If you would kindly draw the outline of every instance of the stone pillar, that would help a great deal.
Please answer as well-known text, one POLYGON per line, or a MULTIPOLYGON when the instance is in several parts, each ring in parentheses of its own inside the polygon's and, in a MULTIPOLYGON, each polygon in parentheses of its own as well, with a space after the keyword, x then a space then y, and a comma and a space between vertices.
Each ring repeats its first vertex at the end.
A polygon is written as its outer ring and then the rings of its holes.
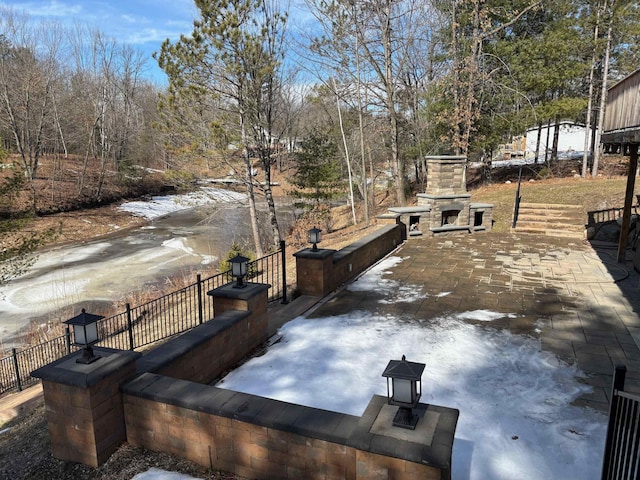
POLYGON ((247 329, 242 335, 246 334, 246 339, 248 343, 247 348, 250 350, 258 346, 268 338, 268 319, 267 315, 268 299, 268 290, 271 285, 258 283, 245 283, 245 287, 241 288, 236 288, 234 282, 222 286, 208 292, 207 295, 213 297, 214 309, 214 319, 229 310, 246 312, 250 312, 250 318, 246 321, 247 329))
POLYGON ((456 195, 466 193, 466 157, 462 156, 426 156, 428 173, 427 178, 427 187, 424 193, 436 195, 456 195))
POLYGON ((94 353, 101 358, 90 364, 77 363, 76 359, 82 356, 82 351, 75 352, 32 372, 32 376, 42 379, 49 434, 53 456, 61 460, 72 461, 95 467, 99 466, 110 457, 126 439, 123 405, 120 385, 135 375, 135 360, 140 357, 140 353, 102 348, 94 348, 94 353))
POLYGON ((356 456, 356 480, 378 480, 401 479, 419 480, 451 480, 452 450, 459 413, 458 409, 420 403, 413 409, 413 413, 418 415, 419 419, 415 430, 392 426, 393 418, 398 408, 388 404, 387 398, 374 395, 349 439, 349 444, 357 449, 356 456))
POLYGON ((256 313, 266 313, 268 301, 268 294, 269 284, 253 283, 245 283, 243 288, 237 288, 235 282, 231 282, 206 293, 213 298, 214 306, 214 316, 219 315, 228 310, 244 311, 248 311, 256 313))
POLYGON ((335 250, 327 249, 319 249, 315 251, 311 248, 307 248, 295 253, 296 261, 297 283, 297 288, 300 295, 307 295, 323 297, 330 293, 337 287, 334 272, 334 260, 335 250))

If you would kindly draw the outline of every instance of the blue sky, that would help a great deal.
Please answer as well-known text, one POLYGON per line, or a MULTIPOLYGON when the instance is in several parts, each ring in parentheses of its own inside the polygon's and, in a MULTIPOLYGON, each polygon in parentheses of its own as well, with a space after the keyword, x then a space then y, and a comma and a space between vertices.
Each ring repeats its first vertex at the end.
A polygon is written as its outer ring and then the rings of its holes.
POLYGON ((35 20, 40 19, 57 21, 70 26, 76 23, 98 28, 103 33, 114 38, 120 43, 126 43, 144 52, 148 57, 149 74, 155 81, 162 81, 165 75, 158 69, 157 64, 151 57, 152 53, 159 50, 162 43, 166 38, 177 39, 181 33, 190 33, 192 29, 192 21, 197 15, 197 10, 192 0, 46 0, 0 1, 0 6, 12 8, 16 11, 24 11, 35 20))
MULTIPOLYGON (((91 27, 96 27, 103 33, 116 39, 119 43, 128 44, 144 52, 148 59, 148 77, 159 83, 165 83, 166 77, 152 57, 153 52, 160 50, 162 42, 166 39, 176 40, 182 34, 192 33, 194 19, 198 17, 198 10, 195 6, 193 0, 42 0, 8 1, 0 0, 0 7, 11 7, 17 12, 25 11, 34 21, 38 19, 56 21, 69 26, 79 23, 91 27)), ((306 11, 303 1, 291 0, 289 10, 290 14, 289 28, 295 28, 293 24, 298 24, 298 28, 315 20, 306 11)))

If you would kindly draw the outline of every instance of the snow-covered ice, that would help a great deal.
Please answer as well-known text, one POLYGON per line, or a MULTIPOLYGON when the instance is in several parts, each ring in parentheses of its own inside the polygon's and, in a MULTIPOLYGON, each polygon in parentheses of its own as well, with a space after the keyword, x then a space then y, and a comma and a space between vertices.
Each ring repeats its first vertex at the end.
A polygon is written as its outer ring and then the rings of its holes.
POLYGON ((134 201, 123 203, 119 208, 134 215, 140 216, 150 220, 177 211, 200 206, 216 203, 220 203, 245 202, 247 198, 246 194, 236 192, 219 188, 211 187, 202 187, 197 191, 181 195, 152 196, 149 201, 134 201))
MULTIPOLYGON (((167 277, 170 273, 187 272, 191 269, 207 267, 217 261, 217 256, 210 254, 211 248, 195 249, 196 237, 201 238, 202 234, 194 235, 191 228, 164 227, 161 234, 154 224, 118 238, 110 238, 84 244, 54 248, 40 253, 36 261, 27 274, 12 280, 0 290, 0 341, 10 346, 20 331, 33 316, 42 316, 65 310, 68 306, 82 302, 100 301, 105 302, 120 301, 122 296, 146 283, 151 283, 167 277)), ((210 204, 244 203, 246 195, 218 188, 202 187, 199 191, 183 195, 153 197, 149 202, 138 201, 124 203, 119 207, 123 210, 151 219, 194 207, 210 204)))

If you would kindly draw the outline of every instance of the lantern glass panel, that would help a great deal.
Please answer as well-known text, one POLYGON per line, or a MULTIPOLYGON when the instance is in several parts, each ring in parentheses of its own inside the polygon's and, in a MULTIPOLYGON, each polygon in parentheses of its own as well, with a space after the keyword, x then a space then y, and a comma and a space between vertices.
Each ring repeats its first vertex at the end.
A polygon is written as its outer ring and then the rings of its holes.
POLYGON ((393 401, 411 404, 415 401, 412 394, 413 388, 413 382, 409 380, 393 378, 393 401))
POLYGON ((245 276, 247 274, 248 264, 247 259, 238 255, 238 256, 234 258, 231 262, 232 270, 232 276, 235 277, 245 276))
POLYGON ((73 327, 74 331, 74 335, 75 343, 78 344, 82 345, 86 345, 87 343, 85 332, 85 326, 78 325, 74 325, 73 327))
POLYGON ((312 228, 314 229, 309 230, 309 243, 320 243, 321 239, 321 230, 316 228, 312 228))
POLYGON ((239 262, 232 262, 232 275, 235 277, 237 277, 241 275, 241 266, 239 262))
POLYGON ((98 336, 97 323, 91 323, 87 325, 86 326, 86 344, 91 344, 97 342, 98 338, 98 336))

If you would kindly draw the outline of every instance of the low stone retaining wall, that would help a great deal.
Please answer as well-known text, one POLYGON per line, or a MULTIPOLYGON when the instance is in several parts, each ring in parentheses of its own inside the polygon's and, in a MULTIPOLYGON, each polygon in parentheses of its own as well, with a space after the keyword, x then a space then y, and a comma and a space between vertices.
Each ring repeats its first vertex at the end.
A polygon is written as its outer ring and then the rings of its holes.
MULTIPOLYGON (((230 284, 207 293, 213 298, 216 316, 208 322, 159 346, 142 357, 138 353, 96 348, 102 358, 90 364, 79 364, 75 361, 83 353, 75 352, 35 372, 43 381, 53 454, 58 458, 98 466, 125 440, 133 445, 174 454, 208 467, 259 479, 422 480, 450 480, 452 447, 459 411, 420 403, 414 410, 420 417, 416 431, 390 426, 397 407, 387 406, 387 398, 375 395, 361 417, 308 407, 223 389, 208 384, 234 366, 267 339, 267 285, 253 284, 238 290, 230 284)), ((329 266, 318 273, 325 285, 333 288, 362 271, 394 248, 403 229, 398 225, 382 229, 341 252, 327 251, 309 259, 311 266, 329 266)))
POLYGON ((208 292, 209 296, 213 297, 215 317, 212 321, 203 324, 161 345, 145 355, 137 363, 136 368, 138 373, 151 372, 179 379, 186 379, 201 383, 209 383, 234 366, 268 338, 267 299, 268 285, 249 283, 242 289, 236 289, 230 284, 208 292))
POLYGON ((152 374, 144 374, 123 386, 124 407, 128 442, 135 446, 171 453, 210 468, 220 469, 253 479, 311 479, 380 480, 392 479, 431 480, 450 479, 451 451, 458 411, 442 407, 420 404, 416 411, 422 418, 423 430, 402 432, 407 437, 390 436, 384 431, 377 431, 376 426, 382 410, 386 407, 386 397, 374 396, 363 416, 359 417, 302 406, 152 374), (436 424, 429 433, 429 418, 437 418, 436 424))
POLYGON ((315 251, 310 248, 305 249, 295 253, 297 272, 297 285, 298 293, 302 295, 309 295, 322 297, 330 293, 344 283, 354 278, 400 245, 405 238, 405 226, 400 224, 386 225, 348 246, 338 251, 329 249, 319 249, 315 251))

